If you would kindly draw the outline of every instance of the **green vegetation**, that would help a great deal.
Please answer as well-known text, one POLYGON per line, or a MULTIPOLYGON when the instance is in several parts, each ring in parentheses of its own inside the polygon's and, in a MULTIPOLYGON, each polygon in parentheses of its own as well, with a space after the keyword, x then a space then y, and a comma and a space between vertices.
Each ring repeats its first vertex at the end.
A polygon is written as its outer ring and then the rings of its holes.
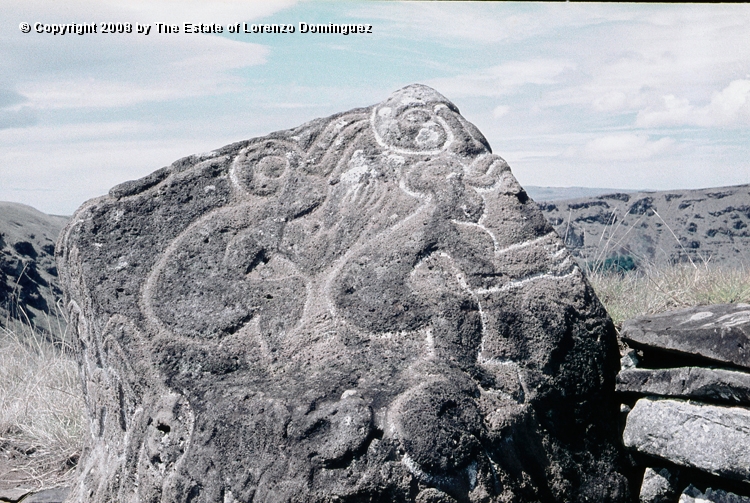
POLYGON ((618 328, 624 320, 639 316, 698 305, 750 302, 750 271, 716 267, 705 265, 679 264, 666 267, 642 266, 635 270, 624 273, 616 270, 603 268, 588 272, 588 279, 618 328))
POLYGON ((586 263, 586 269, 590 271, 594 271, 598 273, 606 274, 611 273, 620 273, 620 274, 637 270, 637 261, 630 255, 616 255, 607 258, 603 261, 597 261, 586 263))

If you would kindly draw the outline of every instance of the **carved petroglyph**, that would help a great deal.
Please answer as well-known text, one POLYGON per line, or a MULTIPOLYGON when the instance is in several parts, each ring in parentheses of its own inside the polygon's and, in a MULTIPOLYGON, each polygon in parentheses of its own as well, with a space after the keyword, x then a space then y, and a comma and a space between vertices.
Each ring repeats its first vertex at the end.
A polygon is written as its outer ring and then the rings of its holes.
MULTIPOLYGON (((723 315, 700 326, 700 328, 710 328, 717 327, 729 328, 750 323, 750 310, 742 310, 742 308, 750 306, 746 304, 734 304, 738 309, 733 312, 723 315)), ((694 314, 687 319, 681 322, 680 325, 709 319, 715 316, 714 312, 706 311, 702 311, 694 314)))
MULTIPOLYGON (((622 484, 615 475, 590 490, 580 481, 599 468, 556 455, 558 442, 569 445, 568 432, 542 429, 533 408, 550 417, 552 404, 574 397, 575 408, 558 412, 567 417, 588 413, 586 402, 609 378, 606 351, 616 351, 604 316, 574 262, 500 157, 492 154, 484 137, 443 97, 425 86, 408 86, 380 104, 182 160, 140 181, 128 182, 81 209, 63 239, 61 262, 77 330, 92 425, 92 452, 84 462, 73 501, 327 501, 331 498, 409 499, 418 486, 421 500, 437 495, 462 501, 496 501, 513 497, 565 501, 596 493, 603 502, 622 484), (562 486, 544 474, 561 472, 563 464, 577 482, 562 486), (568 487, 552 499, 551 486, 568 487), (532 455, 515 445, 535 445, 532 455)), ((615 460, 606 439, 591 437, 602 445, 604 460, 615 460)))

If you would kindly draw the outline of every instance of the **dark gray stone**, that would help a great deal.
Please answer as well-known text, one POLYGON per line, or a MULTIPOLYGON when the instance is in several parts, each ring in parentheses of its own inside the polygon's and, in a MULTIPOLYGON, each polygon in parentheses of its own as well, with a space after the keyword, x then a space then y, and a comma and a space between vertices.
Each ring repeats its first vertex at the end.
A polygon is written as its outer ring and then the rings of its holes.
POLYGON ((723 304, 721 305, 701 306, 642 317, 625 321, 620 332, 622 339, 629 343, 688 354, 703 357, 712 361, 727 363, 750 368, 750 304, 723 304))
POLYGON ((629 348, 622 356, 620 360, 620 366, 622 370, 628 369, 635 368, 639 365, 640 361, 635 350, 629 348))
POLYGON ((66 487, 58 487, 44 490, 30 494, 21 500, 21 503, 63 503, 70 492, 70 488, 66 487))
POLYGON ((143 180, 128 182, 79 208, 58 242, 60 270, 78 346, 92 436, 82 458, 70 502, 378 502, 625 501, 630 487, 621 470, 614 378, 619 364, 614 327, 580 270, 539 211, 477 129, 460 116, 455 106, 434 90, 418 85, 401 89, 384 102, 177 161, 143 180))
POLYGON ((625 445, 640 452, 663 459, 679 465, 696 468, 712 474, 750 483, 750 410, 744 408, 719 406, 669 399, 658 399, 644 398, 637 401, 627 418, 623 439, 625 445))
POLYGON ((750 498, 734 494, 720 489, 716 490, 709 488, 703 493, 691 484, 683 491, 678 503, 750 503, 750 498))
POLYGON ((0 488, 0 502, 15 503, 21 500, 25 496, 29 494, 33 490, 24 488, 0 488))
POLYGON ((629 392, 652 395, 682 397, 742 404, 750 404, 750 374, 742 372, 719 369, 713 369, 698 367, 680 367, 667 369, 642 369, 632 368, 620 371, 617 376, 616 390, 620 392, 629 392))
POLYGON ((655 469, 650 467, 645 470, 639 496, 639 503, 674 503, 678 493, 678 489, 675 485, 676 481, 676 476, 671 473, 665 468, 657 468, 655 469))

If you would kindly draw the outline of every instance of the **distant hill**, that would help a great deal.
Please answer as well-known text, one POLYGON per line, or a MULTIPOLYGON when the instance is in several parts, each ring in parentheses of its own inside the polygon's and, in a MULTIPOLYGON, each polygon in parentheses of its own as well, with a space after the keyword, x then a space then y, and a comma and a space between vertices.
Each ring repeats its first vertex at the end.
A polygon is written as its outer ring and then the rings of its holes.
POLYGON ((601 195, 619 192, 626 193, 638 192, 618 189, 604 188, 572 187, 552 187, 530 186, 523 186, 529 196, 536 201, 552 201, 595 197, 601 195))
POLYGON ((572 251, 582 262, 619 263, 629 268, 640 265, 688 262, 715 264, 725 266, 750 266, 750 184, 709 189, 627 193, 621 192, 572 199, 543 201, 536 199, 545 215, 572 251))
POLYGON ((0 326, 17 329, 19 319, 22 327, 32 326, 58 336, 66 325, 61 316, 58 320, 56 304, 62 293, 58 285, 54 253, 57 236, 70 217, 47 215, 29 206, 18 203, 0 202, 0 326))

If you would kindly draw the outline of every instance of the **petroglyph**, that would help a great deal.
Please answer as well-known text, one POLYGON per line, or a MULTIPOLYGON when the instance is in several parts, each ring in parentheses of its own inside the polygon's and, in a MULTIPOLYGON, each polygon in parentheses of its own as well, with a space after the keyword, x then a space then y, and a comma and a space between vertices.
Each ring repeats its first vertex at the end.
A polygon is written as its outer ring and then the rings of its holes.
POLYGON ((180 160, 140 181, 128 182, 82 207, 59 242, 61 273, 75 320, 93 435, 70 501, 317 501, 364 499, 410 500, 416 494, 444 494, 460 501, 504 501, 508 498, 617 501, 628 487, 619 472, 617 444, 604 423, 616 420, 616 402, 610 395, 618 360, 612 325, 562 243, 481 133, 461 116, 455 106, 431 88, 415 85, 402 89, 382 103, 180 160), (581 433, 593 423, 596 433, 581 433))

